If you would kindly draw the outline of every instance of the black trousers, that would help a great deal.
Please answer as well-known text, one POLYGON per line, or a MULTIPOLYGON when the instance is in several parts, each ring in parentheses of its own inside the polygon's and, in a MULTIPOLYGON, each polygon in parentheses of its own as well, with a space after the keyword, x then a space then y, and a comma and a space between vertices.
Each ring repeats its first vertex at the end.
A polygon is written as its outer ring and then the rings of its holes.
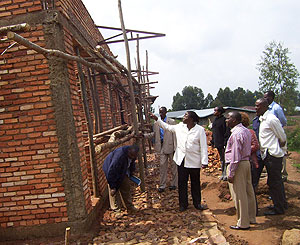
POLYGON ((284 213, 284 209, 287 205, 285 193, 284 184, 282 178, 281 169, 282 171, 282 157, 280 158, 274 157, 269 154, 268 153, 264 161, 268 174, 268 178, 267 183, 269 187, 269 193, 272 199, 274 205, 274 209, 276 213, 282 214, 284 213))
POLYGON ((253 169, 252 174, 252 182, 255 189, 258 186, 260 177, 262 172, 265 165, 265 161, 261 160, 263 159, 258 159, 258 162, 259 166, 256 170, 256 168, 253 169))
POLYGON ((191 182, 191 192, 194 206, 197 206, 201 204, 201 196, 200 175, 200 168, 188 168, 184 167, 184 159, 180 166, 178 166, 178 184, 179 202, 179 206, 182 207, 187 208, 188 206, 188 180, 190 176, 191 182))

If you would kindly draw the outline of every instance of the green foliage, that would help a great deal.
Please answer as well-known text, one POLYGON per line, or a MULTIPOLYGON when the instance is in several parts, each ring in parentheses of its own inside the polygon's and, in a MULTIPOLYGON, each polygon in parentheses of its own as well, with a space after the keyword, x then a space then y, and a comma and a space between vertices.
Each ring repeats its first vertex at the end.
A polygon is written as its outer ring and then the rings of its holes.
POLYGON ((273 90, 276 95, 275 99, 287 112, 287 114, 291 114, 294 110, 295 106, 295 102, 297 99, 297 93, 296 89, 298 85, 297 79, 299 78, 299 73, 294 64, 290 60, 288 56, 289 52, 288 48, 283 48, 283 45, 279 42, 278 44, 274 41, 267 45, 265 50, 261 58, 261 62, 256 66, 260 73, 259 80, 259 88, 261 92, 265 92, 269 90, 273 90))
MULTIPOLYGON (((178 92, 173 98, 172 109, 176 111, 178 110, 193 109, 201 109, 206 108, 207 105, 204 96, 202 89, 195 87, 191 86, 187 86, 182 90, 182 94, 181 96, 178 92)), ((212 96, 210 95, 211 97, 208 98, 207 101, 210 102, 212 96)))
POLYGON ((294 151, 300 151, 300 127, 298 127, 295 129, 287 132, 288 149, 294 151))
POLYGON ((217 95, 215 99, 213 97, 209 92, 205 98, 201 88, 190 86, 185 86, 182 92, 182 96, 178 91, 175 96, 173 96, 172 110, 175 111, 189 109, 199 109, 212 108, 218 106, 226 106, 237 107, 250 106, 254 106, 257 99, 263 97, 262 93, 258 91, 251 92, 250 90, 245 90, 240 87, 232 91, 228 86, 224 89, 220 88, 217 95))
POLYGON ((236 89, 232 91, 229 87, 227 87, 223 90, 221 87, 219 90, 217 96, 215 100, 212 104, 215 106, 228 106, 235 107, 250 106, 254 106, 256 100, 264 95, 256 90, 254 93, 249 90, 244 90, 243 88, 239 87, 236 89))
POLYGON ((300 117, 298 116, 296 117, 287 117, 287 128, 285 129, 287 137, 288 146, 288 150, 296 151, 300 152, 300 117))

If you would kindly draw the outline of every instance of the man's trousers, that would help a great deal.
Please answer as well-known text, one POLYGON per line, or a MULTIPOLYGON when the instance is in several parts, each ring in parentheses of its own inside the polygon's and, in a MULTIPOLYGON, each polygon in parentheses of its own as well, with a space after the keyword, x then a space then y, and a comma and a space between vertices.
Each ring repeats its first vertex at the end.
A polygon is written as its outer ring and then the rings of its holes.
POLYGON ((160 158, 160 178, 159 187, 163 189, 165 189, 166 188, 168 172, 168 165, 170 162, 171 177, 170 186, 176 186, 177 188, 178 182, 178 177, 177 166, 175 162, 173 160, 173 153, 169 154, 165 154, 161 153, 159 154, 160 158))
POLYGON ((120 209, 122 205, 120 203, 121 201, 123 205, 125 204, 126 207, 124 208, 130 209, 133 207, 131 191, 130 180, 128 176, 126 175, 119 189, 115 195, 113 197, 111 194, 111 190, 108 184, 109 194, 109 196, 110 206, 112 210, 116 210, 120 209))
MULTIPOLYGON (((251 169, 249 160, 239 162, 234 176, 233 183, 229 183, 229 187, 232 197, 234 201, 237 212, 237 219, 238 217, 237 226, 243 228, 248 228, 250 225, 250 223, 256 223, 256 205, 255 196, 252 184, 251 175, 251 169)), ((226 173, 229 173, 229 167, 226 173)))
POLYGON ((185 208, 189 207, 188 206, 188 182, 189 176, 191 179, 191 191, 193 203, 194 206, 197 206, 201 204, 201 196, 200 175, 200 168, 185 168, 184 165, 184 160, 180 166, 178 166, 178 184, 179 202, 179 206, 185 208))
POLYGON ((282 157, 279 158, 271 156, 269 152, 264 160, 268 175, 268 178, 267 183, 269 187, 269 193, 272 199, 274 206, 274 211, 279 214, 283 214, 284 212, 284 208, 287 207, 285 192, 284 185, 282 178, 282 157))

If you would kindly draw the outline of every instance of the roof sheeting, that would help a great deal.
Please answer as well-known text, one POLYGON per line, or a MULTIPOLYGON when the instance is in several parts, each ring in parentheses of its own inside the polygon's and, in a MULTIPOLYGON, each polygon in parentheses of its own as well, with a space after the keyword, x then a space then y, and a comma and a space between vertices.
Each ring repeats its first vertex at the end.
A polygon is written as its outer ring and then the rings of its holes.
MULTIPOLYGON (((205 118, 210 116, 213 115, 214 111, 214 108, 209 108, 207 109, 198 110, 194 109, 184 110, 167 112, 167 117, 179 119, 182 119, 184 115, 187 111, 193 111, 201 118, 205 118)), ((251 113, 255 113, 255 110, 245 109, 246 108, 230 107, 222 107, 226 110, 234 110, 246 112, 251 113)))

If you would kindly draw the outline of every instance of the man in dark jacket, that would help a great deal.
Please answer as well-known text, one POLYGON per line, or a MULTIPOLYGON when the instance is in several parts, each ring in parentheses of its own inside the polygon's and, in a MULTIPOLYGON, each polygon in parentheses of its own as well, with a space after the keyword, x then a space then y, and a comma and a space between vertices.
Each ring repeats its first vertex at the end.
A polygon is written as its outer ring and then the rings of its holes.
POLYGON ((224 152, 227 141, 230 135, 230 131, 226 124, 226 119, 223 115, 225 111, 223 107, 215 107, 214 110, 214 116, 217 116, 216 117, 212 125, 212 132, 213 132, 211 144, 216 148, 217 148, 220 158, 222 170, 222 174, 221 178, 222 180, 226 180, 227 179, 226 174, 226 165, 224 157, 224 152))
POLYGON ((129 177, 132 176, 135 169, 135 161, 137 157, 139 149, 136 145, 129 146, 124 146, 116 149, 107 156, 104 162, 103 166, 103 170, 105 174, 109 187, 109 193, 110 205, 112 210, 118 210, 120 209, 116 199, 116 192, 119 190, 125 203, 127 210, 134 211, 135 209, 132 203, 132 198, 130 188, 130 181, 129 177))

